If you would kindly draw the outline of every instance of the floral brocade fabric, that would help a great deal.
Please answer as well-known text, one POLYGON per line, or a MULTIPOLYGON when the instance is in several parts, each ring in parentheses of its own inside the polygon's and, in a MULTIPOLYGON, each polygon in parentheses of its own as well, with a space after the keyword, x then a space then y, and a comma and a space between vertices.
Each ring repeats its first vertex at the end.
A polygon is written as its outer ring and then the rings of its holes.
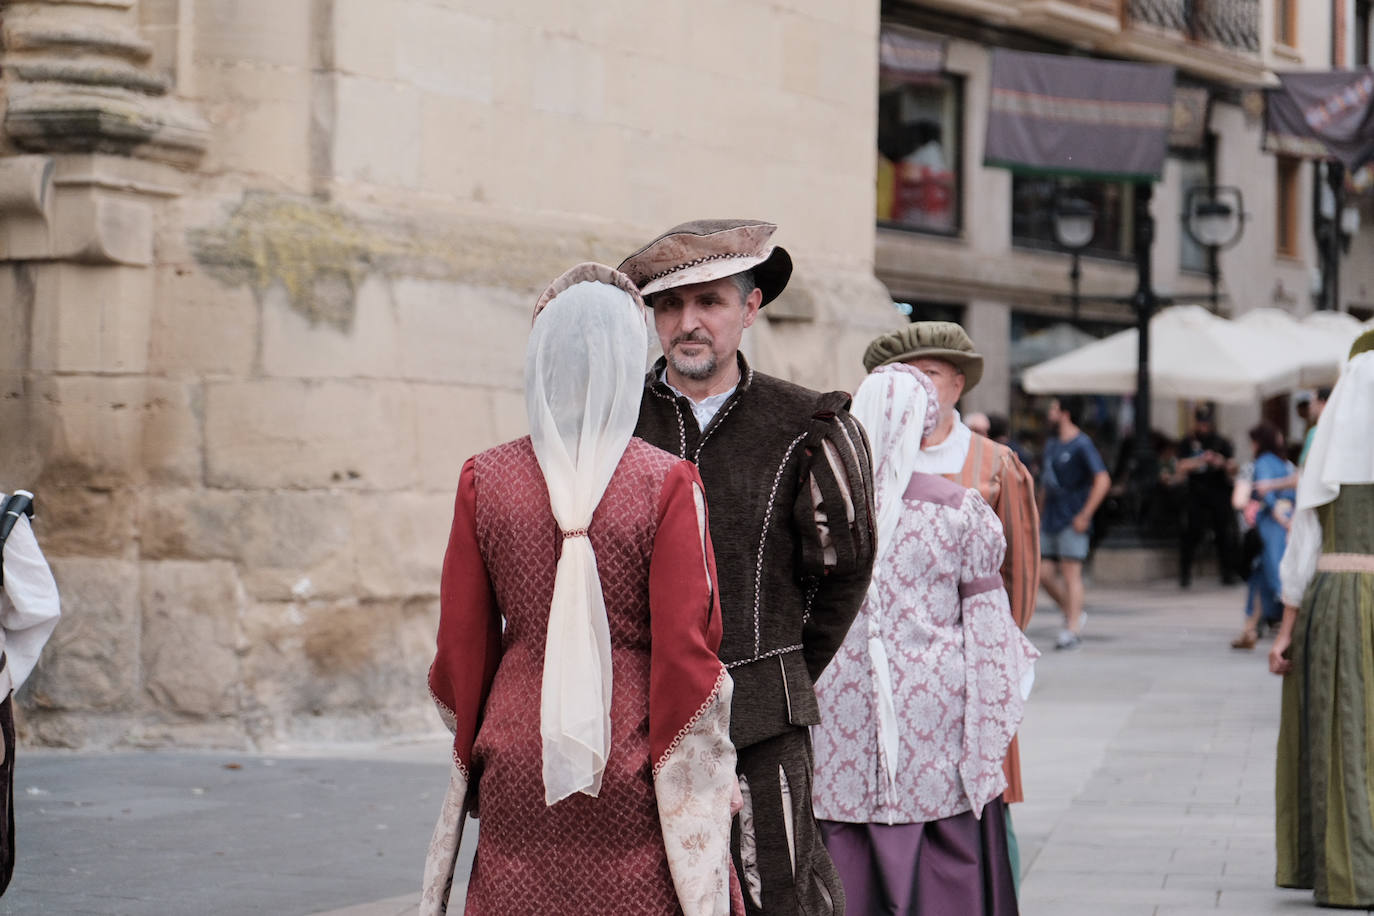
POLYGON ((814 803, 817 818, 856 823, 922 823, 973 810, 976 814, 1006 786, 1002 762, 1022 715, 1021 684, 1038 654, 1013 623, 999 573, 1006 545, 999 520, 979 494, 934 476, 917 473, 903 498, 904 509, 893 543, 874 572, 880 600, 866 602, 835 659, 816 685, 824 720, 812 730, 816 757, 814 803), (888 656, 899 737, 895 785, 889 785, 880 750, 877 684, 868 645, 869 614, 877 614, 876 627, 888 656))

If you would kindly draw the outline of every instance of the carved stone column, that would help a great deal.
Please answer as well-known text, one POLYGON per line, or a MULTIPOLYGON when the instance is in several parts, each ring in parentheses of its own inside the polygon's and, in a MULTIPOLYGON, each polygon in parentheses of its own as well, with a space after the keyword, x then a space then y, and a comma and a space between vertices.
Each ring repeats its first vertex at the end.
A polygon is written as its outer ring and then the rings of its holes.
POLYGON ((38 529, 62 590, 64 619, 20 699, 28 732, 48 743, 79 745, 105 742, 140 712, 143 606, 135 507, 137 490, 158 472, 169 424, 185 423, 190 401, 184 389, 147 372, 154 297, 155 228, 165 204, 177 196, 208 145, 209 130, 191 103, 177 97, 170 75, 152 66, 152 44, 142 36, 137 0, 0 0, 0 430, 0 491, 25 486, 38 492, 38 529))

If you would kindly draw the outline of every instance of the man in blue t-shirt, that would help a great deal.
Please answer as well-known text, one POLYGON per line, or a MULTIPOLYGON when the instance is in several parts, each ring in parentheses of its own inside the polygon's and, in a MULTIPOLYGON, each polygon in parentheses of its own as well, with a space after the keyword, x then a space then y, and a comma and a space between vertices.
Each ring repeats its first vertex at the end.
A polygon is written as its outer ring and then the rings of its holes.
POLYGON ((1087 556, 1093 516, 1110 488, 1110 477, 1099 453, 1089 438, 1075 423, 1083 414, 1083 399, 1078 397, 1060 397, 1051 401, 1047 416, 1050 434, 1045 446, 1040 477, 1041 557, 1041 582, 1064 613, 1064 625, 1056 641, 1056 649, 1077 648, 1084 619, 1082 565, 1087 556))

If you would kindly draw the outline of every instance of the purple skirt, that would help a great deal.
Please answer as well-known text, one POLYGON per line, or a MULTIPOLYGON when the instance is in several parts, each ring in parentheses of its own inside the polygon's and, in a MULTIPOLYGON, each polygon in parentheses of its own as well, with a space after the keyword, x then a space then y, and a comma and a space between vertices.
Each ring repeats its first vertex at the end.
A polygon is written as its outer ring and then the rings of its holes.
POLYGON ((1016 916, 1018 910, 1008 851, 1004 802, 999 798, 988 804, 978 820, 971 811, 927 823, 892 825, 819 821, 822 837, 840 875, 849 914, 897 916, 1016 916))

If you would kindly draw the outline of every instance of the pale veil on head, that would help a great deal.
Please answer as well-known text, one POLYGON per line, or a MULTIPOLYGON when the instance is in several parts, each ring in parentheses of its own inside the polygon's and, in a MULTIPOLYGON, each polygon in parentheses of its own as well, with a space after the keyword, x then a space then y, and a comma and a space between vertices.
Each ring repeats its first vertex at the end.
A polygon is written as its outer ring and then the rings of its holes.
POLYGON ((877 684, 881 760, 887 779, 884 790, 890 795, 895 789, 899 735, 888 655, 881 635, 888 616, 880 583, 884 563, 890 561, 893 541, 903 510, 903 498, 918 462, 922 439, 933 431, 939 420, 938 394, 928 376, 909 365, 896 363, 880 366, 867 376, 856 392, 850 414, 861 422, 869 438, 873 455, 877 534, 874 570, 863 608, 867 622, 868 652, 877 684))
POLYGON ((541 730, 546 804, 551 805, 575 792, 597 796, 611 743, 610 724, 612 673, 609 627, 596 558, 588 532, 594 512, 631 438, 638 417, 648 348, 645 306, 631 280, 607 266, 588 263, 579 265, 556 280, 540 298, 527 347, 525 371, 526 399, 532 445, 547 486, 552 512, 563 534, 550 611, 541 694, 541 730))
POLYGON ((1310 509, 1331 502, 1338 496, 1341 485, 1374 484, 1374 351, 1359 352, 1347 362, 1322 411, 1299 482, 1296 505, 1298 509, 1310 509))

